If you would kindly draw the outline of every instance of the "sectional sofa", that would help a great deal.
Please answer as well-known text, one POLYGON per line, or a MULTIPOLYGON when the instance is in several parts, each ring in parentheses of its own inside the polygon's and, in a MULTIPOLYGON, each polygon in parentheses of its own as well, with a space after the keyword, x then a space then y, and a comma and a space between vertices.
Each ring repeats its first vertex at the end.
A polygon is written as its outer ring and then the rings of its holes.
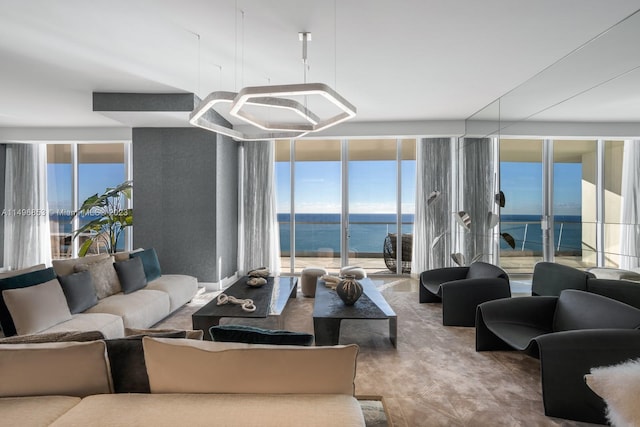
POLYGON ((335 427, 365 426, 364 417, 360 406, 354 395, 354 382, 358 349, 356 345, 319 347, 275 346, 200 341, 176 338, 144 338, 142 340, 150 393, 114 393, 111 366, 105 354, 105 341, 35 344, 0 344, 0 418, 2 425, 39 426, 179 426, 278 426, 335 427))
POLYGON ((155 250, 148 249, 131 252, 119 253, 114 257, 108 254, 101 254, 79 258, 53 261, 53 267, 35 266, 25 270, 14 272, 12 277, 0 278, 0 322, 5 336, 74 331, 99 331, 107 338, 116 338, 125 336, 125 328, 140 329, 151 327, 192 299, 198 289, 197 278, 185 275, 162 275, 155 250))

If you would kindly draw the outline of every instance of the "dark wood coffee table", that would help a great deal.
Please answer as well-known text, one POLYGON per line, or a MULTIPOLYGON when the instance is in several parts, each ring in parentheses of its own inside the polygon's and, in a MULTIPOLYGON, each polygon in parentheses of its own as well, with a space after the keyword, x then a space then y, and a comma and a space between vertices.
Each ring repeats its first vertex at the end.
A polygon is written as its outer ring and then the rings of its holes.
MULTIPOLYGON (((256 316, 250 313, 243 311, 240 306, 232 307, 228 305, 220 306, 217 305, 217 298, 215 298, 197 311, 192 316, 193 329, 200 329, 204 331, 204 340, 212 340, 208 332, 211 327, 219 324, 221 318, 255 318, 271 316, 277 317, 278 324, 278 328, 283 329, 283 320, 281 315, 286 305, 290 298, 295 298, 297 290, 297 278, 293 277, 283 277, 279 276, 273 278, 273 293, 269 307, 262 316, 256 316)), ((227 288, 228 289, 242 281, 248 279, 245 276, 227 288)))
POLYGON ((388 319, 389 325, 389 337, 393 347, 397 346, 397 315, 389 305, 370 279, 366 278, 359 280, 363 287, 363 296, 352 306, 345 305, 336 292, 326 287, 324 281, 319 280, 316 289, 313 317, 314 323, 315 344, 320 346, 327 345, 335 345, 339 343, 340 326, 343 319, 361 319, 365 320, 380 319, 388 319))

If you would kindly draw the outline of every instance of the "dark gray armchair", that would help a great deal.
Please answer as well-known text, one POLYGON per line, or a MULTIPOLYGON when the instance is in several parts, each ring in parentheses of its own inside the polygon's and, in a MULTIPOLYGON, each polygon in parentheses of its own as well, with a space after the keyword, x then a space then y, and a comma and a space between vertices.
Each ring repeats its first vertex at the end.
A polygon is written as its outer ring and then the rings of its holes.
POLYGON ((534 267, 532 279, 532 295, 553 296, 559 296, 562 290, 567 289, 587 290, 587 279, 596 277, 591 273, 587 272, 568 266, 551 262, 538 262, 534 267))
POLYGON ((476 322, 476 351, 499 350, 519 350, 540 359, 543 398, 545 415, 589 422, 604 423, 604 401, 589 389, 582 378, 592 367, 612 365, 640 355, 640 309, 597 294, 575 290, 563 290, 559 297, 545 296, 522 297, 486 302, 478 306, 476 322))
POLYGON ((494 265, 482 262, 476 262, 467 267, 455 267, 443 268, 425 271, 420 275, 419 298, 420 303, 442 302, 443 318, 443 325, 450 326, 475 326, 476 308, 480 303, 501 298, 509 298, 511 294, 508 275, 505 271, 494 265))

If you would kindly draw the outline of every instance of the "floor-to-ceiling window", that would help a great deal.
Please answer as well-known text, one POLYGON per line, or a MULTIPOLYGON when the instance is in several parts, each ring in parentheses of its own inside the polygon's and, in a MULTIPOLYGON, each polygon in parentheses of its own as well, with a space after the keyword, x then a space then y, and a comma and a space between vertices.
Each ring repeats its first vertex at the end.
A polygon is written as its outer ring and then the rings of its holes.
MULTIPOLYGON (((65 258, 74 256, 77 252, 78 244, 83 237, 79 236, 75 242, 72 238, 72 231, 81 225, 92 220, 91 215, 79 216, 76 220, 72 221, 73 212, 91 195, 104 193, 107 188, 116 186, 129 178, 127 171, 127 161, 130 144, 120 143, 80 143, 76 144, 49 144, 47 148, 48 158, 47 179, 48 185, 49 214, 51 223, 52 245, 52 258, 65 258)), ((118 242, 117 249, 122 250, 126 247, 126 238, 121 238, 118 242)), ((91 250, 95 252, 100 251, 100 247, 96 247, 91 250)))
POLYGON ((585 268, 597 265, 596 253, 597 241, 597 232, 596 228, 597 218, 597 140, 561 140, 555 139, 553 145, 553 177, 554 251, 556 262, 580 268, 585 268))
MULTIPOLYGON (((389 234, 396 235, 400 224, 401 232, 411 237, 415 207, 415 140, 380 139, 376 140, 276 140, 276 179, 283 271, 299 272, 307 266, 319 266, 335 271, 347 264, 363 266, 370 274, 389 273, 383 256, 385 239, 389 234)), ((411 252, 407 251, 400 254, 400 259, 410 262, 411 252)))
POLYGON ((501 210, 500 234, 506 233, 514 239, 515 247, 511 247, 507 239, 500 239, 500 265, 510 272, 531 272, 534 264, 542 259, 543 246, 541 224, 543 194, 542 185, 542 140, 510 139, 501 139, 500 144, 500 187, 504 195, 504 206, 501 210))
POLYGON ((71 216, 74 210, 73 197, 73 177, 72 146, 68 144, 48 144, 47 149, 47 184, 51 239, 52 259, 72 257, 72 242, 71 235, 72 229, 71 216))
POLYGON ((573 140, 556 139, 538 140, 501 139, 500 144, 500 175, 501 187, 505 195, 505 207, 501 209, 501 232, 510 234, 515 239, 515 248, 511 248, 504 239, 501 243, 500 264, 510 273, 531 273, 535 263, 542 260, 552 261, 579 268, 602 266, 617 267, 621 252, 621 220, 623 141, 573 140), (545 160, 543 153, 543 146, 550 147, 552 154, 550 160, 545 160), (545 161, 551 162, 549 177, 543 177, 545 161), (552 257, 543 257, 544 248, 548 244, 552 257), (547 225, 544 220, 544 211, 552 212, 547 225), (545 225, 549 230, 549 242, 543 238, 545 225), (553 183, 547 191, 544 187, 545 178, 553 183), (546 210, 545 202, 550 204, 550 210, 546 210))

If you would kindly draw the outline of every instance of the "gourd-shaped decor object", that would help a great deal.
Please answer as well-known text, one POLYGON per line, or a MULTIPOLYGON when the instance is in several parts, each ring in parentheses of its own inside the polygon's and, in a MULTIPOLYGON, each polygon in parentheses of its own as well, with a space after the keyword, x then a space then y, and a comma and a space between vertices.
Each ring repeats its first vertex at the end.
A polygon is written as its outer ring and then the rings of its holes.
POLYGON ((336 292, 346 305, 353 305, 361 296, 363 292, 363 288, 361 284, 356 280, 354 275, 345 275, 344 279, 340 281, 336 288, 336 292))

